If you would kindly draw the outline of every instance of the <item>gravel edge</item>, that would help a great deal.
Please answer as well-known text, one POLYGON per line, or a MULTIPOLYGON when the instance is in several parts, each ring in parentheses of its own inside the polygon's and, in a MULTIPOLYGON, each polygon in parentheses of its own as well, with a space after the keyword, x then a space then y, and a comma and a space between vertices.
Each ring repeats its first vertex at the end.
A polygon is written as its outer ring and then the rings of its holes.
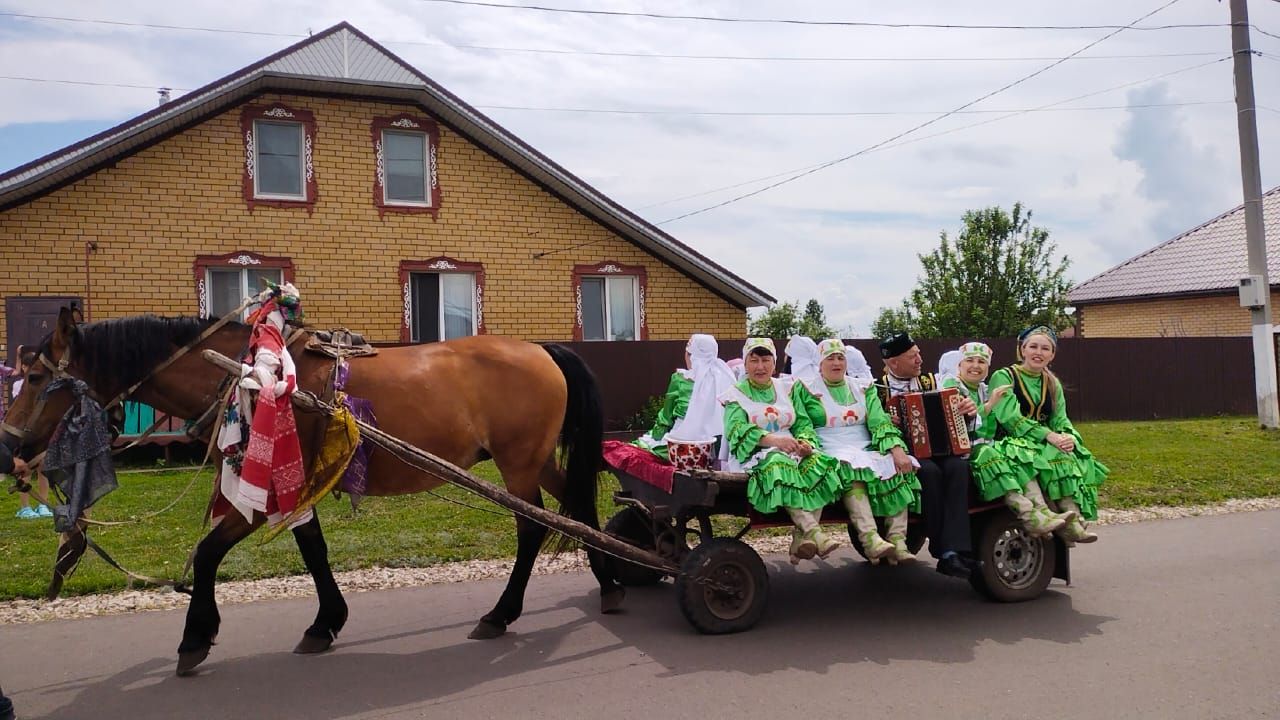
MULTIPOLYGON (((184 608, 187 604, 187 596, 165 589, 146 589, 57 599, 51 602, 23 599, 0 602, 0 624, 19 624, 184 608)), ((455 562, 422 568, 394 568, 378 567, 335 573, 336 580, 345 593, 361 592, 508 577, 510 569, 509 559, 455 562)), ((1208 505, 1174 506, 1154 506, 1123 510, 1102 510, 1097 525, 1108 525, 1280 509, 1280 497, 1232 500, 1208 505)), ((223 582, 217 586, 217 601, 224 604, 293 598, 314 598, 314 587, 310 576, 300 575, 267 579, 223 582)), ((534 568, 535 575, 586 571, 587 567, 583 552, 540 557, 534 568)), ((787 552, 789 537, 755 537, 747 541, 759 552, 766 554, 787 552)))

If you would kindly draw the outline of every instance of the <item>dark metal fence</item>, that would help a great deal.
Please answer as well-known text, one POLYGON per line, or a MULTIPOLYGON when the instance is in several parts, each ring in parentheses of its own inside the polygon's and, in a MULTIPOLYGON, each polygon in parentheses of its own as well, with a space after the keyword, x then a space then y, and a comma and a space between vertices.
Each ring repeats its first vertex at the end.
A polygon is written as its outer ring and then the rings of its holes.
MULTIPOLYGON (((1251 341, 1246 337, 1222 338, 1130 338, 1064 339, 1052 367, 1064 384, 1070 416, 1075 420, 1139 420, 1196 417, 1224 414, 1250 415, 1256 412, 1251 341)), ((651 341, 643 342, 587 342, 564 343, 584 358, 600 380, 609 430, 622 430, 627 419, 639 411, 650 397, 663 394, 673 369, 683 365, 684 341, 651 341)), ((958 347, 964 340, 921 340, 927 370, 934 371, 943 351, 958 347)), ((1010 339, 985 340, 994 350, 993 369, 1014 363, 1014 341, 1010 339)), ((883 371, 875 339, 846 341, 863 351, 877 376, 883 371)), ((726 359, 739 356, 743 338, 720 339, 720 356, 726 359)), ((780 352, 786 342, 778 342, 780 352)))

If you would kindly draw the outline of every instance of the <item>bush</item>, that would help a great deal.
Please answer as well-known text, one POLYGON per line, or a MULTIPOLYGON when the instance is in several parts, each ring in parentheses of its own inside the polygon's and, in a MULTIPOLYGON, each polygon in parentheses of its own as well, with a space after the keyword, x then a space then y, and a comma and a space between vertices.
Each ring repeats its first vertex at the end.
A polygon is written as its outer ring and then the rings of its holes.
POLYGON ((644 432, 651 428, 663 406, 665 396, 657 395, 649 398, 639 411, 627 417, 623 422, 624 428, 629 431, 644 432))

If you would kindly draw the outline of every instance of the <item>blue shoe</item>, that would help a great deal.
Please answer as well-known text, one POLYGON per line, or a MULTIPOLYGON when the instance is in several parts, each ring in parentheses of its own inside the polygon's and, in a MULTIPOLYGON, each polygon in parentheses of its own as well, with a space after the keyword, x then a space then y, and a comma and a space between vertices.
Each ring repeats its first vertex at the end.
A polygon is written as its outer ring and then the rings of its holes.
POLYGON ((36 509, 38 516, 44 518, 53 517, 53 513, 50 508, 43 504, 40 504, 36 509))
POLYGON ((23 507, 16 513, 16 517, 22 519, 37 519, 41 516, 31 507, 23 507))

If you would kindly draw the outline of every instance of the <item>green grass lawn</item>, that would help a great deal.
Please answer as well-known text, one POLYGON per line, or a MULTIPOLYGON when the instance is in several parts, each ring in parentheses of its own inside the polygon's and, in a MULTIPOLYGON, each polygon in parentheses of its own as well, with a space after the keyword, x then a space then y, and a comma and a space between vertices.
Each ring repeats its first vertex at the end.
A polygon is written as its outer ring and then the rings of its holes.
MULTIPOLYGON (((1200 420, 1080 423, 1087 445, 1113 470, 1102 494, 1103 507, 1204 503, 1227 499, 1280 495, 1280 433, 1260 431, 1248 418, 1216 418, 1200 420)), ((514 523, 505 511, 453 487, 444 487, 438 494, 482 509, 469 509, 426 494, 393 498, 369 498, 354 512, 346 498, 325 500, 318 506, 335 570, 372 566, 423 566, 458 560, 505 557, 514 555, 514 523)), ((173 578, 180 572, 188 551, 203 534, 200 518, 207 500, 211 471, 206 474, 176 507, 141 524, 91 529, 91 535, 123 565, 143 574, 173 578)), ((0 599, 39 597, 48 581, 57 541, 49 520, 19 520, 13 516, 19 506, 16 495, 1 494, 0 499, 0 599)), ((124 520, 167 505, 185 486, 193 471, 120 472, 121 487, 94 507, 95 519, 124 520)), ((291 535, 285 532, 266 545, 259 544, 262 533, 249 538, 230 553, 218 572, 221 579, 257 578, 306 572, 291 535)), ((124 578, 90 553, 64 589, 64 594, 80 594, 124 588, 124 578)), ((602 522, 613 512, 610 498, 616 485, 611 475, 603 475, 600 506, 602 522)), ((476 473, 496 483, 498 476, 491 462, 476 467, 476 473)))

